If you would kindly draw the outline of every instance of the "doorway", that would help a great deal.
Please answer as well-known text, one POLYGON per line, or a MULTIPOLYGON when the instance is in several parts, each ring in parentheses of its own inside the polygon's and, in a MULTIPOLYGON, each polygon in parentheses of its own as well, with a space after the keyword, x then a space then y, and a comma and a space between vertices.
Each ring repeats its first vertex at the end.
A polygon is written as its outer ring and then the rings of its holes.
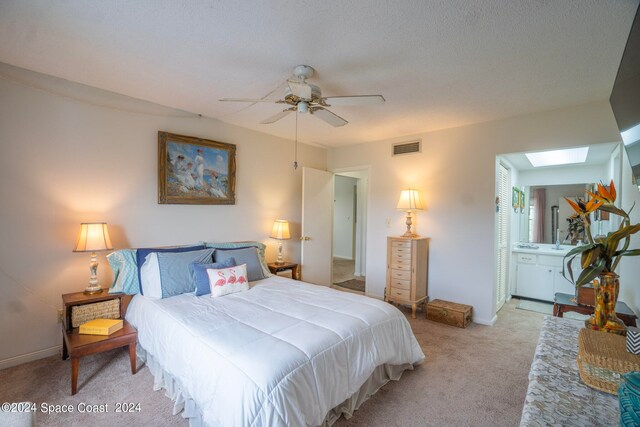
POLYGON ((352 170, 335 172, 334 186, 332 272, 333 280, 332 287, 342 290, 361 294, 365 294, 366 284, 366 264, 365 259, 366 237, 366 213, 368 170, 352 170))

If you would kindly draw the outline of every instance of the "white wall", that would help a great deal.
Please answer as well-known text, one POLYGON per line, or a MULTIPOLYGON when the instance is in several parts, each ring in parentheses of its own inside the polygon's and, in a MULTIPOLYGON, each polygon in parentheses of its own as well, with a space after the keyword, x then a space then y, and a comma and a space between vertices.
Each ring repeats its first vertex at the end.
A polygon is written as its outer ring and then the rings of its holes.
POLYGON ((351 260, 354 258, 354 237, 355 187, 358 181, 354 178, 344 176, 336 175, 334 181, 335 185, 334 198, 333 249, 333 256, 351 260))
MULTIPOLYGON (((638 313, 640 306, 640 257, 625 257, 621 260, 618 273, 620 276, 620 290, 619 299, 625 302, 638 313)), ((631 224, 636 224, 640 223, 640 192, 637 186, 632 183, 632 174, 629 159, 625 151, 622 157, 622 178, 620 183, 617 188, 622 208, 630 213, 631 224)), ((640 249, 640 233, 637 233, 631 237, 631 243, 628 249, 640 249)))
POLYGON ((618 141, 619 136, 611 110, 607 102, 600 102, 564 109, 522 116, 486 123, 428 133, 399 139, 367 143, 329 150, 328 165, 330 169, 343 168, 356 165, 371 165, 367 250, 367 292, 382 297, 385 284, 385 248, 387 235, 400 235, 404 230, 404 213, 394 210, 402 188, 418 188, 426 201, 426 210, 417 213, 415 220, 418 234, 432 238, 430 249, 429 294, 431 298, 440 298, 473 305, 475 322, 490 323, 494 321, 495 304, 492 298, 494 283, 495 160, 497 155, 508 153, 618 141), (391 143, 417 138, 423 141, 422 153, 391 158, 391 143), (386 218, 392 218, 392 228, 386 228, 386 218))
MULTIPOLYGON (((213 119, 200 118, 40 75, 0 64, 0 72, 7 71, 13 78, 0 78, 0 291, 0 368, 53 353, 62 342, 56 311, 61 305, 61 294, 83 290, 87 286, 89 254, 71 252, 81 221, 107 221, 115 248, 186 244, 201 241, 259 240, 269 245, 267 257, 275 260, 277 245, 268 237, 274 218, 288 219, 292 227, 292 239, 284 243, 285 258, 299 261, 299 235, 301 215, 301 169, 293 170, 293 142, 228 125, 213 119), (232 206, 157 205, 157 134, 159 130, 237 144, 237 167, 236 204, 232 206), (16 77, 31 82, 26 85, 16 83, 16 77), (82 102, 78 98, 93 99, 94 103, 82 102), (125 109, 150 112, 133 114, 125 109), (64 91, 64 96, 55 95, 56 91, 64 91)), ((301 145, 298 150, 300 165, 326 169, 326 153, 324 149, 301 145)), ((99 257, 99 276, 102 285, 109 285, 112 277, 103 252, 99 257)))

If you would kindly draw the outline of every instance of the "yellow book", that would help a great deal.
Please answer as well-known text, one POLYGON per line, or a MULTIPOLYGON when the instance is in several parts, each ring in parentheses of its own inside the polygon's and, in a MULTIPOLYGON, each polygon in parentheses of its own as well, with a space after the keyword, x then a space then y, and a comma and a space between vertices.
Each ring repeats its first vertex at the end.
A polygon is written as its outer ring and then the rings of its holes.
POLYGON ((123 328, 123 319, 95 319, 80 325, 79 330, 79 334, 102 335, 109 335, 123 328))

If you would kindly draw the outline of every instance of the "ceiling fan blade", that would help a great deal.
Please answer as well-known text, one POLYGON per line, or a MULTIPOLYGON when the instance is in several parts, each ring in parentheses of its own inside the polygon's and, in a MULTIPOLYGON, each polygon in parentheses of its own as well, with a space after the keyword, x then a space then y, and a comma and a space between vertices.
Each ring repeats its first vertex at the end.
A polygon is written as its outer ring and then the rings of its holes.
POLYGON ((299 98, 306 99, 311 99, 312 91, 311 86, 305 83, 292 80, 288 80, 287 82, 292 94, 299 98))
POLYGON ((270 124, 275 122, 283 118, 293 111, 294 111, 295 107, 287 109, 286 109, 264 120, 259 123, 264 124, 270 124))
POLYGON ((330 111, 320 107, 316 107, 310 110, 311 114, 319 118, 329 124, 335 127, 345 126, 348 122, 342 118, 335 114, 330 111))
POLYGON ((253 103, 262 102, 277 103, 278 101, 279 100, 267 99, 261 99, 241 98, 221 98, 223 99, 219 99, 219 101, 228 102, 244 102, 253 103))
POLYGON ((353 96, 336 96, 323 98, 327 103, 332 106, 358 106, 375 105, 384 103, 386 101, 382 95, 357 95, 353 96))

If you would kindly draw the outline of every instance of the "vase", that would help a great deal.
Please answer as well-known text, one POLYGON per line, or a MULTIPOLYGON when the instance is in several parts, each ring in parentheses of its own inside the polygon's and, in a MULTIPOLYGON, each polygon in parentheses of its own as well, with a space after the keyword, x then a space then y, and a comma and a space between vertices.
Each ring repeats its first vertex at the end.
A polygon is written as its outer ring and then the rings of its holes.
POLYGON ((593 280, 595 297, 594 314, 585 321, 585 326, 590 329, 597 330, 620 335, 626 335, 626 325, 616 315, 615 309, 619 291, 619 275, 610 272, 601 274, 593 280))

